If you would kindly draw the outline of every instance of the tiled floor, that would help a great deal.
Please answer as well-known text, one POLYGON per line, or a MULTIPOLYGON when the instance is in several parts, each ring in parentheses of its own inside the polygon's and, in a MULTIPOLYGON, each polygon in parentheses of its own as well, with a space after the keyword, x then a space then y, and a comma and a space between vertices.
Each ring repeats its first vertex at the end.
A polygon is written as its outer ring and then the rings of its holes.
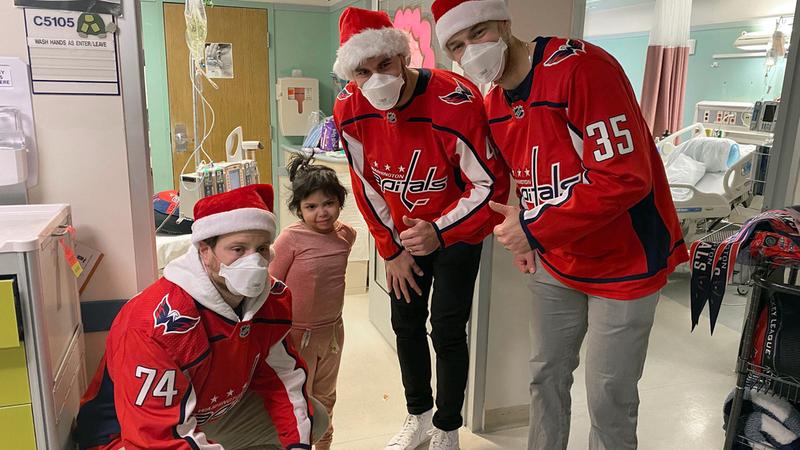
MULTIPOLYGON (((738 343, 738 329, 741 325, 745 299, 734 295, 728 295, 714 336, 709 336, 707 317, 694 333, 690 333, 688 302, 689 296, 688 275, 676 275, 663 292, 650 342, 650 349, 644 376, 640 384, 639 448, 645 450, 696 450, 719 449, 722 445, 722 403, 735 382, 733 370, 738 343)), ((356 295, 346 298, 345 323, 347 336, 344 350, 335 420, 336 428, 334 450, 380 450, 401 425, 405 412, 396 354, 368 322, 368 300, 366 295, 356 295)), ((461 429, 461 445, 464 450, 505 449, 522 449, 526 447, 527 429, 520 428, 475 436, 465 429, 461 429)), ((575 377, 571 439, 569 449, 586 449, 590 424, 586 407, 583 368, 579 367, 575 377)))

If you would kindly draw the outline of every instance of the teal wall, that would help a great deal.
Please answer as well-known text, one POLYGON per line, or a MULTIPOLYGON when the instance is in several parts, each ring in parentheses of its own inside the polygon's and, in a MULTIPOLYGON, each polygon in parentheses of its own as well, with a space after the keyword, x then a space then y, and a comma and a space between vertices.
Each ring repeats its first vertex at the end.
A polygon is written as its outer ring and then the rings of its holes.
MULTIPOLYGON (((695 104, 702 100, 752 102, 763 99, 771 99, 780 96, 785 65, 785 60, 772 70, 771 76, 773 87, 767 95, 764 82, 764 58, 730 59, 713 60, 713 55, 737 53, 742 52, 733 47, 734 40, 743 31, 764 31, 760 28, 749 25, 724 24, 713 28, 705 27, 691 31, 691 38, 696 40, 695 54, 689 56, 688 77, 686 92, 684 115, 684 125, 690 125, 693 121, 695 104)), ((640 99, 646 59, 646 51, 649 38, 647 33, 621 36, 586 37, 588 41, 600 46, 610 52, 620 63, 628 76, 635 91, 640 99)))
MULTIPOLYGON (((316 78, 320 81, 320 109, 327 114, 331 114, 335 94, 330 74, 338 44, 338 19, 343 9, 350 5, 366 8, 370 7, 370 0, 351 0, 330 8, 301 6, 230 0, 215 0, 214 5, 222 6, 260 8, 268 10, 268 23, 271 42, 269 53, 269 79, 271 107, 273 166, 273 183, 284 166, 283 155, 280 144, 301 144, 302 138, 281 136, 277 120, 275 83, 278 77, 291 76, 292 69, 302 69, 304 76, 316 78)), ((145 52, 145 74, 154 186, 156 192, 173 188, 172 175, 171 136, 169 126, 169 111, 163 17, 163 3, 170 0, 141 0, 143 34, 143 44, 145 52)))
POLYGON ((142 38, 145 51, 145 75, 146 95, 148 110, 149 134, 149 141, 151 149, 151 163, 153 175, 154 192, 173 189, 173 177, 168 96, 164 26, 163 25, 163 9, 161 1, 153 1, 143 0, 141 4, 142 24, 142 38))
POLYGON ((600 46, 616 58, 623 68, 630 81, 638 99, 640 99, 643 81, 647 46, 649 41, 649 36, 645 34, 634 35, 621 37, 609 37, 597 38, 587 37, 586 40, 596 45, 600 46))

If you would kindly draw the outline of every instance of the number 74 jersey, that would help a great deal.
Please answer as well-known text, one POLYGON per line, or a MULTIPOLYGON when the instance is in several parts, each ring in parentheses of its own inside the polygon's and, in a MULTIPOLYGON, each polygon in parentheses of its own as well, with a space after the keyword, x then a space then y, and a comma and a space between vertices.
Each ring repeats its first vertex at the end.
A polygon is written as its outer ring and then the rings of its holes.
POLYGON ((507 91, 497 86, 486 96, 485 103, 493 137, 511 171, 523 209, 519 219, 532 248, 538 251, 540 264, 564 284, 591 295, 622 300, 641 298, 661 289, 675 266, 687 260, 688 256, 662 162, 629 82, 617 61, 602 49, 580 40, 541 37, 536 39, 531 71, 516 90, 507 91))

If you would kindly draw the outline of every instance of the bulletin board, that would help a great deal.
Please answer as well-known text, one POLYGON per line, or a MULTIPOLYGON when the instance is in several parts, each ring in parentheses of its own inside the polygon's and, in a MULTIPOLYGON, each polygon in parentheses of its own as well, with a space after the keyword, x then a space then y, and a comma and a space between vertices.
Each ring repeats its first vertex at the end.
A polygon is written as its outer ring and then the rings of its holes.
POLYGON ((435 24, 431 10, 432 0, 378 0, 379 10, 386 11, 396 28, 403 30, 409 34, 411 47, 411 60, 410 67, 451 69, 452 62, 440 47, 435 34, 435 24))

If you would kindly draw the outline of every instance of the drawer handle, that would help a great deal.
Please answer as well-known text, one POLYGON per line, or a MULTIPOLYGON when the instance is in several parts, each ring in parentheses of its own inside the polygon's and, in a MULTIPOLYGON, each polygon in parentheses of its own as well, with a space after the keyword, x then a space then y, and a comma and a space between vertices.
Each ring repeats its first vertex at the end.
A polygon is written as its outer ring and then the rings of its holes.
POLYGON ((65 235, 69 232, 69 230, 68 226, 67 226, 62 225, 58 227, 58 231, 53 232, 51 235, 53 237, 61 237, 65 235))

